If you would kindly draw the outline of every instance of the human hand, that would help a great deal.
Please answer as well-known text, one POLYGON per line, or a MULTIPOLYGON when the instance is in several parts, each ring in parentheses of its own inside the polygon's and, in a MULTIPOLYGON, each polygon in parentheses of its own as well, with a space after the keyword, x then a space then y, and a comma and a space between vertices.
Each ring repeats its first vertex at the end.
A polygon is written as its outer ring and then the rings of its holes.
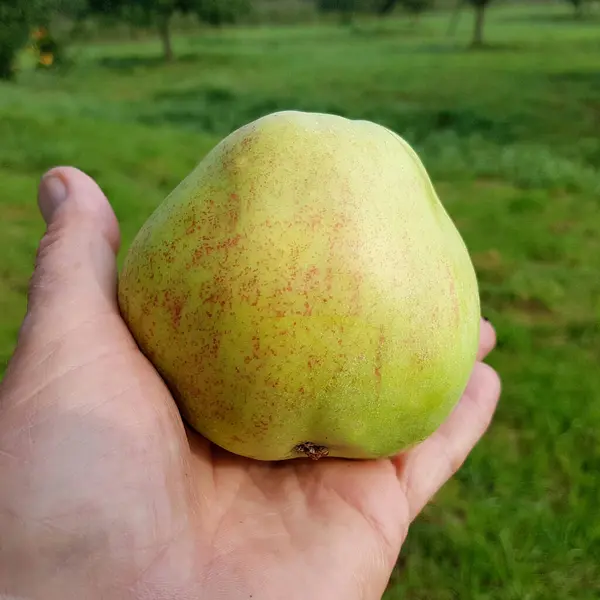
MULTIPOLYGON (((0 596, 45 600, 282 599, 370 599, 381 598, 410 524, 430 498, 458 468, 488 426, 500 394, 500 382, 495 372, 481 361, 476 364, 465 395, 446 423, 429 439, 396 459, 375 461, 307 460, 264 463, 237 457, 219 449, 186 428, 163 381, 137 347, 120 315, 116 301, 116 254, 119 243, 118 223, 104 195, 91 179, 73 168, 58 168, 46 175, 40 187, 40 208, 49 226, 40 246, 30 289, 28 307, 14 355, 0 388, 0 596), (59 203, 61 182, 65 195, 59 203)), ((482 360, 496 343, 493 328, 483 320, 478 358, 482 360)))

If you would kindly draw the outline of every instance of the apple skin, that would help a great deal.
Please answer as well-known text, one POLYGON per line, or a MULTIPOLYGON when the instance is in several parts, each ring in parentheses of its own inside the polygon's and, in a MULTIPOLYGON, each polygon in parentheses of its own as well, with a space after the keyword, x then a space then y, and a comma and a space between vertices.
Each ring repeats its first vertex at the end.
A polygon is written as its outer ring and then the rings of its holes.
POLYGON ((118 295, 121 312, 139 346, 167 383, 186 422, 209 440, 235 454, 261 460, 332 457, 369 459, 393 456, 429 436, 451 412, 465 388, 476 357, 479 336, 480 310, 476 276, 465 243, 438 198, 420 158, 402 138, 381 125, 324 114, 284 111, 265 116, 238 129, 221 141, 151 215, 130 247, 119 278, 118 295))

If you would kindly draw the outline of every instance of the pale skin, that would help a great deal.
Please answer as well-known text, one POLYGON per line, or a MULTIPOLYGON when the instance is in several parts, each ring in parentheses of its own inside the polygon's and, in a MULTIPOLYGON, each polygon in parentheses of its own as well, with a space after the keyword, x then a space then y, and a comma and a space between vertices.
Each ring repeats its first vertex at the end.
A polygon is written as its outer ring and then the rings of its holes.
POLYGON ((482 320, 479 355, 465 394, 447 422, 423 444, 391 460, 356 462, 330 459, 260 463, 222 452, 184 426, 168 389, 137 347, 120 316, 116 300, 116 254, 119 244, 118 223, 106 198, 94 181, 76 169, 65 167, 49 171, 40 184, 39 205, 47 224, 30 287, 28 308, 13 357, 0 389, 0 597, 52 600, 86 599, 135 600, 257 599, 368 600, 381 598, 409 527, 424 506, 461 465, 490 424, 500 393, 500 380, 492 368, 481 362, 496 344, 493 326, 482 320), (66 197, 57 205, 58 182, 66 186, 66 197))

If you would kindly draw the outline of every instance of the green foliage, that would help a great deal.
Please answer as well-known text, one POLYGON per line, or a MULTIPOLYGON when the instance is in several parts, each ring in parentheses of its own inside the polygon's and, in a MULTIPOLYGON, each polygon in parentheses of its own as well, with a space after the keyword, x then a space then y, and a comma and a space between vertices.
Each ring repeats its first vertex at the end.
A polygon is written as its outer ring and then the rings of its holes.
POLYGON ((485 7, 490 4, 491 4, 493 0, 465 0, 467 3, 472 5, 475 7, 485 7))
POLYGON ((404 10, 413 14, 420 14, 432 8, 435 0, 400 0, 400 3, 404 10))
POLYGON ((430 9, 434 6, 435 0, 382 0, 378 7, 378 12, 383 15, 387 14, 392 12, 396 6, 400 6, 407 12, 417 15, 422 13, 430 9))
POLYGON ((317 0, 317 7, 320 12, 325 13, 336 13, 340 15, 341 23, 351 23, 355 15, 362 14, 369 14, 382 13, 382 2, 387 0, 317 0))
POLYGON ((27 39, 29 22, 26 16, 18 5, 14 5, 12 0, 0 0, 0 78, 5 79, 11 79, 14 75, 14 59, 17 52, 27 39))
MULTIPOLYGON (((13 79, 15 75, 15 65, 18 54, 28 42, 35 28, 44 26, 48 29, 53 16, 58 13, 71 17, 77 17, 85 6, 85 0, 0 0, 0 79, 13 79)), ((63 43, 50 34, 46 35, 47 41, 52 39, 54 55, 58 56, 62 53, 63 43)))
POLYGON ((165 58, 170 61, 173 57, 170 27, 170 22, 175 13, 193 14, 206 23, 215 26, 234 22, 251 10, 251 0, 88 0, 90 10, 98 14, 112 15, 127 21, 133 25, 153 25, 157 26, 163 45, 165 58))
POLYGON ((47 26, 51 19, 52 15, 59 11, 70 16, 81 6, 81 0, 0 0, 0 79, 12 79, 15 75, 15 64, 18 53, 27 43, 34 28, 43 25, 47 26))
POLYGON ((574 10, 575 16, 579 17, 583 17, 585 13, 585 9, 591 4, 590 0, 567 0, 567 2, 571 4, 574 10))
POLYGON ((55 15, 59 15, 64 17, 79 18, 85 15, 88 9, 87 2, 89 0, 36 0, 40 6, 45 6, 45 13, 47 17, 51 17, 55 15))
POLYGON ((351 20, 353 14, 378 14, 383 16, 392 13, 396 7, 400 7, 405 11, 415 15, 418 15, 433 7, 435 0, 317 0, 317 6, 320 11, 324 13, 338 13, 342 16, 342 20, 351 20))
POLYGON ((226 22, 231 22, 249 9, 250 0, 88 0, 89 6, 93 12, 107 14, 122 14, 127 11, 140 14, 142 13, 153 16, 170 16, 177 12, 184 13, 193 13, 206 22, 212 24, 220 24, 226 22))
POLYGON ((323 12, 341 12, 354 10, 356 6, 356 0, 318 0, 318 8, 323 12))
POLYGON ((343 13, 370 13, 375 12, 381 9, 381 4, 382 0, 317 0, 317 7, 321 12, 328 13, 334 12, 343 13))
POLYGON ((317 6, 320 11, 324 13, 339 13, 342 24, 348 24, 352 22, 354 14, 357 8, 357 0, 317 0, 317 6))
POLYGON ((43 15, 39 5, 33 0, 0 0, 0 79, 12 79, 15 74, 15 60, 18 52, 27 43, 31 28, 37 18, 43 15))
POLYGON ((249 13, 251 9, 251 5, 250 0, 201 0, 195 7, 195 12, 202 21, 213 26, 218 26, 228 23, 234 23, 249 13))

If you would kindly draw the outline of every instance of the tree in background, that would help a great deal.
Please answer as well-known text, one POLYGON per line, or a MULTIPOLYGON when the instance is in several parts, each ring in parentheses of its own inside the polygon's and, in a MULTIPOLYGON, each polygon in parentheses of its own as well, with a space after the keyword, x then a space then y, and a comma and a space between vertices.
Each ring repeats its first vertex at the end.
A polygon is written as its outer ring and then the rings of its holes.
POLYGON ((242 17, 246 16, 250 12, 251 6, 250 0, 196 0, 196 13, 202 21, 212 26, 217 27, 227 24, 232 24, 238 21, 242 17))
POLYGON ((343 24, 351 23, 356 15, 360 13, 365 14, 378 14, 382 16, 392 13, 396 6, 399 6, 408 12, 417 17, 424 11, 433 6, 435 0, 317 0, 317 7, 321 13, 338 13, 343 24))
POLYGON ((473 7, 475 12, 474 31, 473 29, 472 47, 480 47, 484 45, 484 29, 486 9, 488 5, 493 1, 491 0, 467 0, 473 7))
POLYGON ((317 5, 319 10, 324 13, 338 13, 342 23, 347 24, 351 23, 354 19, 354 15, 357 9, 357 0, 318 0, 317 5))
POLYGON ((30 0, 0 0, 0 78, 6 80, 13 79, 15 72, 15 62, 18 53, 28 40, 32 19, 32 5, 30 0))
POLYGON ((419 16, 426 11, 432 8, 434 4, 434 0, 401 0, 401 6, 408 12, 414 15, 419 16))
POLYGON ((474 24, 473 35, 471 43, 471 47, 476 48, 484 45, 484 30, 486 9, 493 0, 457 0, 452 12, 449 25, 448 32, 451 36, 454 33, 458 24, 462 8, 466 5, 471 5, 474 10, 474 24))
POLYGON ((585 14, 586 5, 590 5, 588 0, 567 0, 573 7, 575 16, 582 19, 585 14))
POLYGON ((32 33, 33 42, 32 47, 37 54, 37 68, 51 68, 56 64, 61 62, 63 47, 47 26, 40 26, 32 33))
MULTIPOLYGON (((60 11, 66 14, 80 6, 80 0, 0 0, 0 79, 8 80, 14 78, 17 56, 30 40, 32 35, 43 28, 45 35, 42 45, 46 38, 53 38, 57 53, 61 44, 50 33, 50 26, 53 15, 60 11)), ((45 53, 47 60, 49 54, 45 53)))
POLYGON ((388 14, 392 12, 396 6, 399 6, 412 15, 416 20, 426 11, 432 8, 434 4, 434 0, 383 0, 379 7, 379 13, 382 15, 388 14))
POLYGON ((194 14, 202 21, 214 26, 235 22, 238 18, 250 10, 250 0, 88 0, 90 9, 96 13, 117 15, 127 21, 135 18, 136 22, 155 26, 162 41, 164 56, 167 61, 172 61, 174 57, 171 32, 171 23, 175 13, 194 14))

